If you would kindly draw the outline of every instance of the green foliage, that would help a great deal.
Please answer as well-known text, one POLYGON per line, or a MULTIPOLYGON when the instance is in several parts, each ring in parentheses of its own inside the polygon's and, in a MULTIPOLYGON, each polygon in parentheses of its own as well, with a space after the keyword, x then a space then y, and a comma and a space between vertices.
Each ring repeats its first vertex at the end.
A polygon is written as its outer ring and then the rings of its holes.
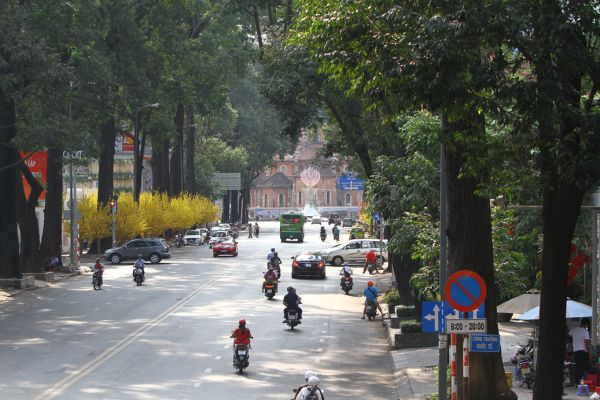
POLYGON ((404 305, 397 305, 395 311, 397 316, 400 317, 416 317, 416 310, 414 306, 404 305))
POLYGON ((389 305, 394 305, 399 304, 399 299, 400 301, 398 290, 397 288, 393 288, 385 292, 385 293, 382 299, 384 303, 388 304, 389 305))
POLYGON ((412 321, 401 321, 399 325, 400 330, 402 334, 409 333, 422 333, 422 325, 420 322, 412 321))

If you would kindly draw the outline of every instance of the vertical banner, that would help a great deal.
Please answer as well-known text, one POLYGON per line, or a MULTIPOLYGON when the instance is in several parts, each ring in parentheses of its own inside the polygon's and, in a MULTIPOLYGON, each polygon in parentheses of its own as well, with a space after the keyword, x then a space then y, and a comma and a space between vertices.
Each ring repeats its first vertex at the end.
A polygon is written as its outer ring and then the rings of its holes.
MULTIPOLYGON (((35 152, 28 158, 25 161, 26 166, 28 167, 32 174, 40 183, 44 188, 39 197, 39 200, 45 200, 45 191, 47 171, 48 154, 47 151, 41 151, 39 152, 35 152)), ((22 176, 22 180, 26 199, 28 199, 30 195, 31 191, 31 187, 24 176, 22 176)), ((26 152, 21 152, 21 157, 25 158, 32 153, 26 152)))

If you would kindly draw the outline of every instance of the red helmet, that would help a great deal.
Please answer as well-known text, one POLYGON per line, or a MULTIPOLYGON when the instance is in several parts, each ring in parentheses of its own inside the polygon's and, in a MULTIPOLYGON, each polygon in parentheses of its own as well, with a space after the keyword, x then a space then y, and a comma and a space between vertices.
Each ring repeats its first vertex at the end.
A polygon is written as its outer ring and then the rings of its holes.
POLYGON ((367 281, 369 282, 367 283, 369 287, 373 286, 375 284, 371 281, 367 281))
POLYGON ((244 319, 240 319, 239 321, 239 325, 241 326, 245 326, 246 322, 246 320, 244 319))

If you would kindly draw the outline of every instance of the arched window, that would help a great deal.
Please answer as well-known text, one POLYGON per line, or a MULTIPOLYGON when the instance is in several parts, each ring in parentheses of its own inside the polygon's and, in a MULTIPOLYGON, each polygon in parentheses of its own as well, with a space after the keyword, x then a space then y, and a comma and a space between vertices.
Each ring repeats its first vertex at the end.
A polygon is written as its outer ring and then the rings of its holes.
POLYGON ((269 206, 268 199, 268 195, 266 194, 264 194, 264 207, 268 207, 269 206))
POLYGON ((284 194, 279 194, 279 207, 284 207, 285 205, 284 198, 284 194))
POLYGON ((326 194, 326 204, 329 205, 330 205, 331 199, 330 191, 327 191, 326 194))
POLYGON ((302 192, 298 192, 298 205, 301 205, 302 203, 302 192))
POLYGON ((346 205, 349 206, 351 206, 352 205, 351 200, 351 194, 349 193, 348 192, 345 196, 346 201, 346 205))

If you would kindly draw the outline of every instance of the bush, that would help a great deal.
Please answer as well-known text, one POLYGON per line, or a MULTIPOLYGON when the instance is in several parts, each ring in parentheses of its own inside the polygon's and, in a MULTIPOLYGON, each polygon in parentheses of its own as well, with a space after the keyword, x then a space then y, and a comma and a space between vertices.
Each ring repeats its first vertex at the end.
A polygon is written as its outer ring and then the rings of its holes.
POLYGON ((399 305, 397 306, 396 307, 396 315, 399 317, 415 317, 416 315, 416 311, 415 306, 403 305, 399 305))
POLYGON ((383 302, 387 304, 392 304, 396 305, 400 303, 400 297, 397 288, 392 288, 385 293, 383 297, 383 302))
POLYGON ((422 333, 422 325, 420 322, 412 321, 403 321, 405 322, 401 322, 399 326, 402 334, 409 333, 422 333))

